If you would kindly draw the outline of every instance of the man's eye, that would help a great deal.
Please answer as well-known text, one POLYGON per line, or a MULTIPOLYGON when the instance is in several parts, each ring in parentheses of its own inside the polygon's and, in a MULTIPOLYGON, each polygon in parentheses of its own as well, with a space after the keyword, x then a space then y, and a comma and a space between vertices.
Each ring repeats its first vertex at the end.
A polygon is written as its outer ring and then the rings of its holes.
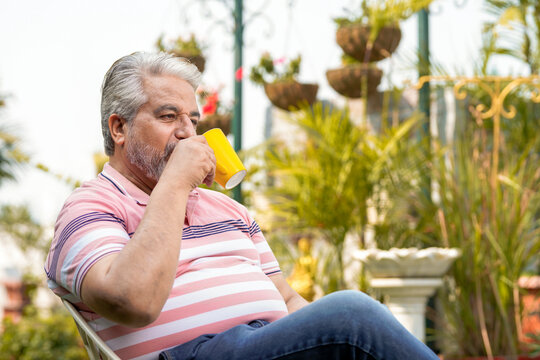
POLYGON ((198 123, 198 120, 196 119, 191 119, 191 121, 194 127, 196 127, 198 123))
POLYGON ((174 120, 178 117, 177 116, 176 114, 165 114, 161 116, 161 118, 169 120, 174 120))

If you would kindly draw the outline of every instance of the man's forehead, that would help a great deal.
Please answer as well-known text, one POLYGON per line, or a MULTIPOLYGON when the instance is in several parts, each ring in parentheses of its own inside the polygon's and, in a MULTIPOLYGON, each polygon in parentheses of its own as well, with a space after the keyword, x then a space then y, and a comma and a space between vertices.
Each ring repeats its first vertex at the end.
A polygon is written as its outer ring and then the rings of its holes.
POLYGON ((149 88, 162 89, 164 90, 169 89, 173 89, 181 87, 194 93, 195 92, 191 84, 186 80, 178 76, 170 74, 163 74, 157 75, 151 74, 143 77, 142 82, 144 88, 149 88))
POLYGON ((178 107, 189 106, 196 106, 196 98, 194 89, 187 81, 179 77, 171 75, 161 75, 159 76, 153 76, 145 77, 143 81, 143 90, 147 99, 146 98, 146 103, 151 103, 155 106, 174 106, 178 107))

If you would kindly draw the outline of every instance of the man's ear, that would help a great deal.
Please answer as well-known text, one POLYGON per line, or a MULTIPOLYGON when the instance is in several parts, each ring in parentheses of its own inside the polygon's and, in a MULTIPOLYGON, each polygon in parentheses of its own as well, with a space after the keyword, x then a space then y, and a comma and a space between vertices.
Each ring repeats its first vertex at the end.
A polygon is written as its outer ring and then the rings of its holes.
POLYGON ((110 133, 115 145, 120 147, 124 145, 125 139, 126 134, 125 134, 127 122, 117 114, 112 114, 108 120, 108 124, 110 133))

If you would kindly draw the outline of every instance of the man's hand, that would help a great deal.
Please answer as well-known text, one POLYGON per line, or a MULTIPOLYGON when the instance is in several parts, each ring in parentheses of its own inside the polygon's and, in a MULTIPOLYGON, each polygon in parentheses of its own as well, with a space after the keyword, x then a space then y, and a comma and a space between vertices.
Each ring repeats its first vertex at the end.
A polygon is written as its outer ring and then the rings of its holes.
POLYGON ((173 181, 180 185, 191 190, 203 183, 209 186, 213 183, 216 165, 216 159, 213 150, 208 145, 205 136, 193 136, 179 141, 176 146, 169 159, 161 178, 166 177, 167 181, 173 181))
POLYGON ((294 290, 290 286, 287 282, 282 273, 278 273, 268 276, 272 281, 284 299, 289 312, 289 314, 309 304, 309 302, 307 301, 294 290))

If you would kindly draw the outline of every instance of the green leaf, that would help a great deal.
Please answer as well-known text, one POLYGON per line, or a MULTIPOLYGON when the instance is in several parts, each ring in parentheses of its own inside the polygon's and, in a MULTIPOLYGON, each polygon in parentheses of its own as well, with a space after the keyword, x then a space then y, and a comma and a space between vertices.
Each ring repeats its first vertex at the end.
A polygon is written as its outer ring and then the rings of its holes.
POLYGON ((512 27, 513 23, 519 23, 524 24, 523 19, 522 21, 523 15, 519 7, 515 6, 511 7, 507 8, 502 14, 498 20, 497 23, 502 26, 507 27, 512 27))

